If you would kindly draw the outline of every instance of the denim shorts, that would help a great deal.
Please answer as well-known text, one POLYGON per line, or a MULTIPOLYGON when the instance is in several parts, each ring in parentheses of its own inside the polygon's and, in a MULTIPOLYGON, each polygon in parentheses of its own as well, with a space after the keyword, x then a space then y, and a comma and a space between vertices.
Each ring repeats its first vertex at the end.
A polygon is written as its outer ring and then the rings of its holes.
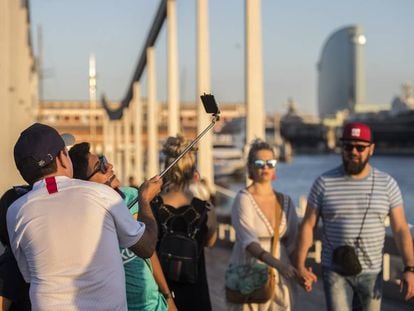
POLYGON ((355 276, 343 276, 323 266, 322 273, 326 302, 328 311, 342 311, 351 310, 378 311, 380 310, 382 294, 382 271, 378 273, 361 273, 355 276))

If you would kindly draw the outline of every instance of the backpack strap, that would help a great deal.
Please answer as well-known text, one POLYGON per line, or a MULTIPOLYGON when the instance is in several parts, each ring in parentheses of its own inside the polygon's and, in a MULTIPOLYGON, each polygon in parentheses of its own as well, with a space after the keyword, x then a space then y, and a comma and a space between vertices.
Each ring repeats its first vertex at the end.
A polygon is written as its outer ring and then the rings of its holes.
POLYGON ((157 213, 163 212, 165 218, 160 224, 165 232, 174 232, 173 226, 176 220, 181 219, 186 223, 187 231, 187 237, 194 238, 196 234, 200 231, 202 224, 207 214, 209 203, 194 197, 189 205, 192 207, 179 214, 172 213, 169 209, 165 207, 161 200, 157 213))
POLYGON ((195 197, 194 197, 191 203, 192 206, 201 211, 198 218, 194 219, 195 220, 191 223, 194 224, 197 220, 198 222, 190 236, 190 237, 194 238, 195 236, 201 228, 201 226, 207 216, 207 212, 210 208, 209 202, 201 200, 195 197))

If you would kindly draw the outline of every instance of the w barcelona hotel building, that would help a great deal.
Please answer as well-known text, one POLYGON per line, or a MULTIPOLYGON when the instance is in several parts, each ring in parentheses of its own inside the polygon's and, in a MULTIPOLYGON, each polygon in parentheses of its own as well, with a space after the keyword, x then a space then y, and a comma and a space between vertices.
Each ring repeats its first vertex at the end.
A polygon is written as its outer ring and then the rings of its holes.
POLYGON ((338 111, 347 109, 351 112, 355 111, 359 105, 363 105, 365 100, 365 83, 364 60, 364 47, 366 40, 361 27, 357 26, 349 26, 338 30, 329 37, 324 45, 318 65, 318 100, 319 116, 322 118, 332 116, 338 111))

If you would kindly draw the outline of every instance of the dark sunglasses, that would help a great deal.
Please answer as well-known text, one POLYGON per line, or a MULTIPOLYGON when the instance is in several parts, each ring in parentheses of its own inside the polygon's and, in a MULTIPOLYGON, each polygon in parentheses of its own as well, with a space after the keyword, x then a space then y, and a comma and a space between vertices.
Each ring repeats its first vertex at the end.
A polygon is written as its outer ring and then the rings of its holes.
POLYGON ((107 170, 108 161, 104 155, 100 156, 99 157, 99 164, 97 168, 87 177, 87 181, 88 180, 93 177, 93 176, 99 172, 100 172, 103 174, 104 174, 108 171, 107 170))
POLYGON ((348 152, 352 152, 354 148, 360 153, 366 151, 364 150, 370 146, 371 145, 360 145, 348 144, 344 144, 342 149, 348 152))
POLYGON ((277 160, 275 159, 265 160, 267 161, 258 159, 253 162, 254 167, 257 168, 263 169, 265 166, 266 165, 270 168, 275 168, 277 163, 277 160))

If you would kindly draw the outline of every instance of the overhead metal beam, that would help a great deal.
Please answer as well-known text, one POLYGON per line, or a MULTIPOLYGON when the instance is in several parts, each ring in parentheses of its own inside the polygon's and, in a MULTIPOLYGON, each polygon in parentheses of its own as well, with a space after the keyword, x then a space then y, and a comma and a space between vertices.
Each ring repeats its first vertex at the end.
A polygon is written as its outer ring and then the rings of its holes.
POLYGON ((110 119, 114 120, 122 118, 122 112, 124 108, 128 107, 131 100, 133 96, 133 88, 134 82, 139 81, 143 73, 147 63, 147 57, 146 55, 148 47, 152 47, 154 45, 161 30, 164 22, 167 16, 167 0, 161 0, 156 14, 153 21, 152 26, 148 35, 145 43, 141 51, 141 53, 136 69, 127 89, 126 96, 122 99, 120 107, 114 110, 109 107, 104 95, 102 98, 102 106, 106 111, 110 119))

